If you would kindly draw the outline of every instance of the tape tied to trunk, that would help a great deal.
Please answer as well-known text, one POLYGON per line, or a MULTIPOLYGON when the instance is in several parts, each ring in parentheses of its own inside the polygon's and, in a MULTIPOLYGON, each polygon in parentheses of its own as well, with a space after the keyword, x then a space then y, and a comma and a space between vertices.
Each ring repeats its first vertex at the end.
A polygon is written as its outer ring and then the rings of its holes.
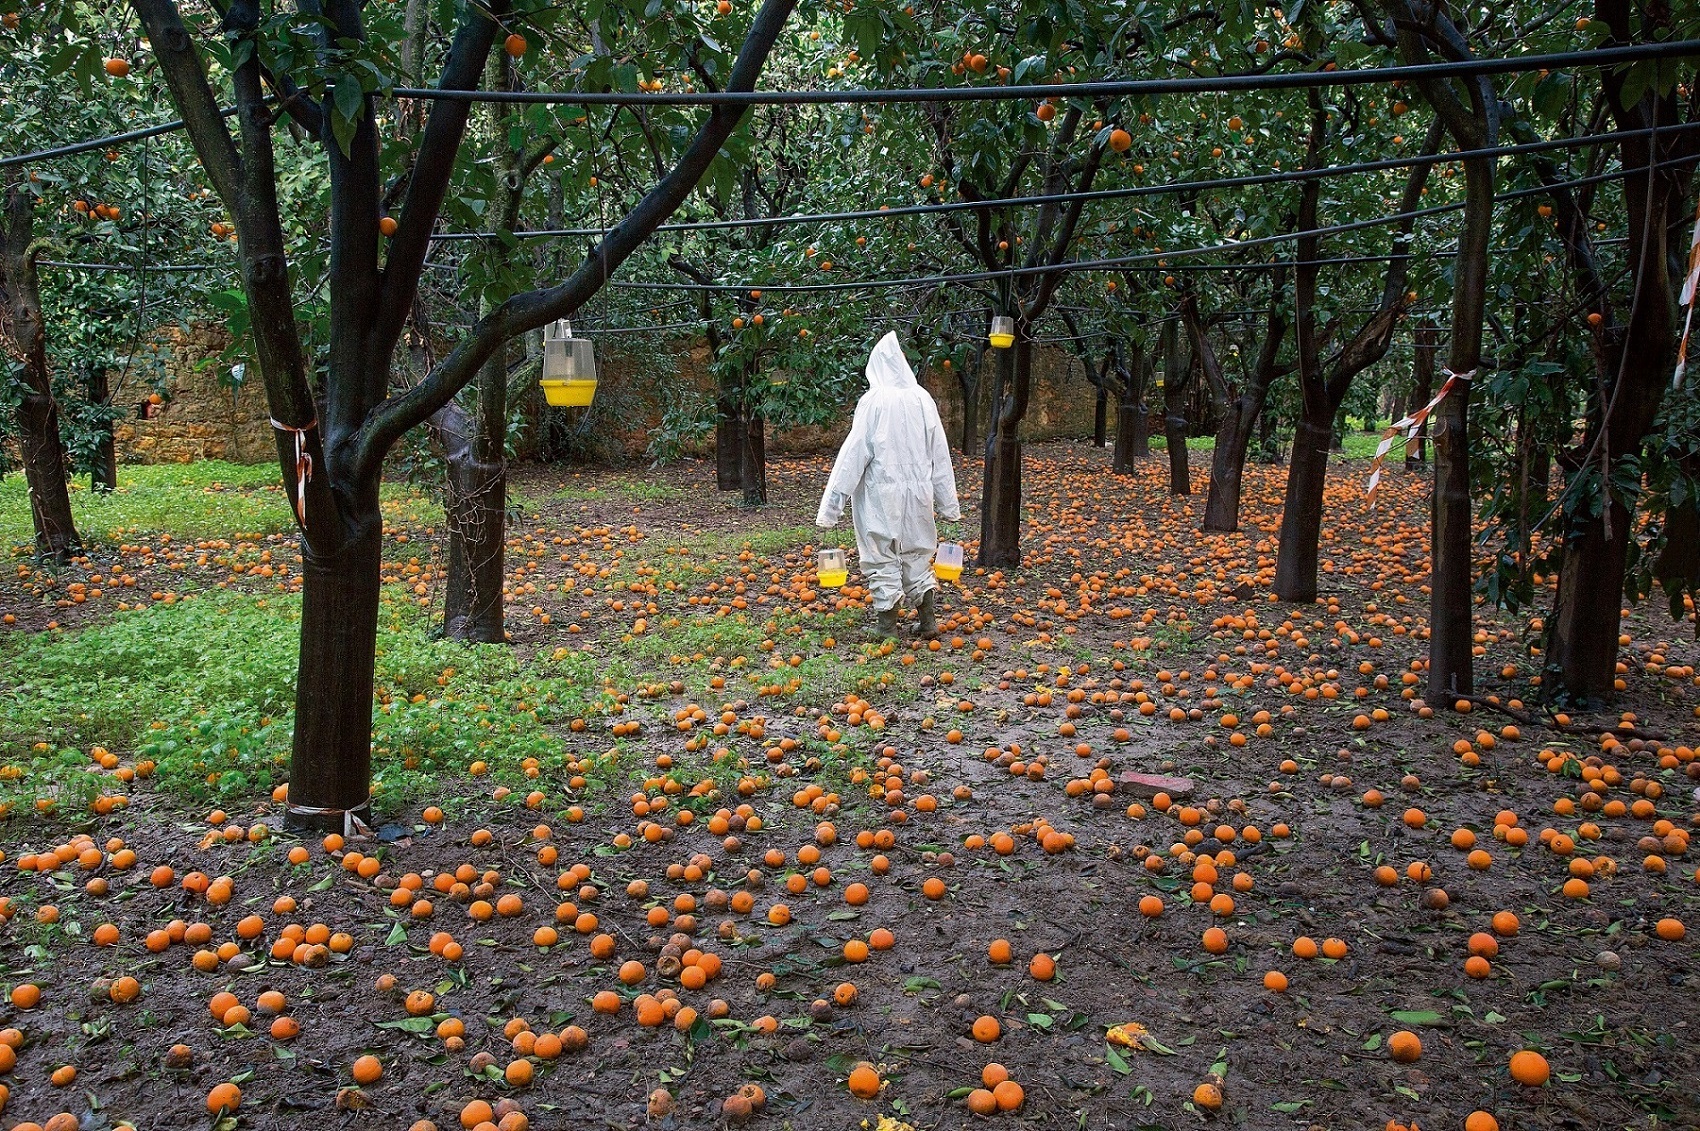
POLYGON ((1365 496, 1373 509, 1375 505, 1384 459, 1396 442, 1400 433, 1404 431, 1406 444, 1416 439, 1421 428, 1433 411, 1458 384, 1470 382, 1476 374, 1476 369, 1457 374, 1443 367, 1441 371, 1446 378, 1439 391, 1427 404, 1390 425, 1384 432, 1373 459, 1365 496))
POLYGON ((283 424, 275 418, 269 418, 271 426, 277 430, 292 433, 294 438, 297 489, 295 508, 299 523, 305 528, 306 522, 307 488, 312 476, 313 460, 307 449, 306 434, 319 426, 316 418, 304 426, 296 427, 283 424))
POLYGON ((341 816, 343 820, 343 835, 347 837, 372 835, 372 829, 354 811, 337 808, 296 805, 288 805, 288 814, 307 817, 341 816))

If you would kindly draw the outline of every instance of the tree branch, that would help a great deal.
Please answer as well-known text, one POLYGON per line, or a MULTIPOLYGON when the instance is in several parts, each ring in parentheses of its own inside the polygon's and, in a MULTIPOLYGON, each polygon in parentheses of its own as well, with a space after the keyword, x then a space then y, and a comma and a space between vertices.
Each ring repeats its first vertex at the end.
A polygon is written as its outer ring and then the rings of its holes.
MULTIPOLYGON (((429 239, 447 192, 472 105, 469 100, 439 99, 434 103, 414 162, 395 235, 390 241, 383 274, 375 328, 375 348, 392 348, 404 327, 429 248, 429 239)), ((476 90, 497 31, 497 22, 479 6, 468 6, 455 36, 437 90, 476 90)), ((498 14, 507 10, 506 3, 496 3, 491 10, 498 14)))
MULTIPOLYGON (((573 312, 598 291, 617 268, 636 251, 692 191, 745 115, 742 106, 716 106, 673 168, 591 252, 570 278, 558 286, 514 295, 478 322, 467 336, 417 387, 386 399, 370 413, 360 441, 357 465, 364 474, 375 474, 390 446, 405 432, 426 418, 475 377, 479 367, 503 342, 573 312)), ((751 90, 797 0, 764 0, 726 82, 727 90, 751 90)))

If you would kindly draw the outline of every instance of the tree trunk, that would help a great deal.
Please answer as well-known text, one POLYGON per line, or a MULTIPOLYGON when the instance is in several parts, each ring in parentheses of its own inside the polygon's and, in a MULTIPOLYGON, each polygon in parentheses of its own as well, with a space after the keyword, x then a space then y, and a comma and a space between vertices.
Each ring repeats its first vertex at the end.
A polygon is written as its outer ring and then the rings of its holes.
POLYGON ((960 447, 964 455, 970 455, 978 451, 978 380, 972 381, 959 378, 963 396, 963 414, 960 447))
POLYGON ((1096 386, 1093 446, 1102 449, 1106 447, 1107 441, 1108 391, 1105 384, 1101 383, 1096 386))
POLYGON ((18 375, 22 390, 17 410, 18 439, 30 502, 36 553, 61 562, 80 552, 81 544, 74 522, 68 494, 66 453, 59 427, 59 416, 51 385, 35 260, 40 248, 34 240, 34 194, 22 180, 6 189, 4 225, 0 225, 0 342, 19 364, 18 375))
POLYGON ((768 500, 765 467, 765 422, 759 413, 750 412, 745 419, 740 452, 740 484, 743 494, 743 505, 749 509, 765 505, 768 500))
POLYGON ((1301 419, 1295 435, 1287 479, 1277 559, 1276 592, 1280 600, 1294 602, 1312 602, 1316 600, 1319 545, 1331 426, 1330 422, 1301 419))
POLYGON ((348 817, 370 825, 370 758, 376 630, 380 602, 381 520, 375 483, 361 502, 358 531, 335 556, 319 556, 303 541, 303 591, 293 744, 288 802, 289 827, 347 833, 353 826, 348 817))
POLYGON ((1021 477, 1022 449, 1018 431, 1026 405, 1025 390, 1031 374, 1031 346, 1025 326, 1019 327, 1017 341, 1011 349, 998 350, 998 372, 995 422, 986 444, 982 509, 982 531, 977 564, 989 567, 1019 567, 1022 561, 1020 538, 1022 491, 1021 477))
MULTIPOLYGON (((115 443, 112 420, 103 416, 90 473, 90 486, 92 491, 103 494, 115 491, 117 486, 115 443)), ((86 389, 89 405, 108 408, 111 396, 108 375, 105 366, 91 365, 87 371, 86 389)))
POLYGON ((723 385, 718 390, 715 441, 717 489, 724 492, 742 489, 742 449, 747 426, 735 387, 723 385))
MULTIPOLYGON (((1436 353, 1439 348, 1440 333, 1438 327, 1426 323, 1416 327, 1413 333, 1413 386, 1410 407, 1414 410, 1427 404, 1432 395, 1436 353)), ((1425 419, 1414 438, 1407 439, 1405 447, 1405 464, 1408 469, 1419 469, 1426 463, 1429 422, 1425 419)))
MULTIPOLYGON (((1472 380, 1460 379, 1435 411, 1435 477, 1431 500, 1431 599, 1428 688, 1431 699, 1473 695, 1473 510, 1471 502, 1471 470, 1467 426, 1472 380)), ((1489 245, 1493 215, 1493 163, 1485 158, 1465 162, 1466 195, 1464 220, 1454 264, 1454 294, 1451 321, 1450 370, 1455 374, 1473 374, 1479 365, 1485 310, 1489 245)), ((1474 144, 1466 137, 1458 137, 1460 146, 1474 144)))
POLYGON ((504 345, 481 368, 477 383, 478 413, 471 421, 453 402, 438 414, 444 439, 448 478, 445 505, 449 544, 445 597, 444 636, 483 643, 503 643, 506 638, 504 626, 506 381, 508 347, 504 345))
POLYGON ((1145 401, 1148 379, 1147 361, 1143 348, 1136 345, 1132 350, 1127 367, 1123 374, 1122 396, 1118 407, 1116 443, 1114 453, 1113 470, 1118 473, 1132 472, 1134 461, 1149 456, 1149 411, 1145 401))
POLYGON ((1700 506, 1691 495, 1682 504, 1670 506, 1665 515, 1665 544, 1654 566, 1653 574, 1669 596, 1675 599, 1682 591, 1700 588, 1700 506))
POLYGON ((1165 330, 1164 402, 1165 406, 1164 426, 1170 472, 1169 492, 1173 495, 1190 495, 1190 478, 1188 465, 1186 400, 1193 359, 1188 356, 1183 366, 1178 336, 1172 323, 1165 330))
POLYGON ((1243 395, 1223 416, 1222 424, 1216 435, 1206 507, 1201 529, 1206 532, 1231 533, 1239 529, 1238 518, 1244 465, 1257 409, 1242 407, 1243 395))
POLYGON ((57 406, 51 394, 42 389, 45 379, 38 382, 31 366, 24 366, 25 391, 17 409, 18 436, 35 533, 35 549, 38 554, 61 562, 80 552, 81 542, 75 527, 69 499, 66 472, 66 455, 60 432, 57 406))

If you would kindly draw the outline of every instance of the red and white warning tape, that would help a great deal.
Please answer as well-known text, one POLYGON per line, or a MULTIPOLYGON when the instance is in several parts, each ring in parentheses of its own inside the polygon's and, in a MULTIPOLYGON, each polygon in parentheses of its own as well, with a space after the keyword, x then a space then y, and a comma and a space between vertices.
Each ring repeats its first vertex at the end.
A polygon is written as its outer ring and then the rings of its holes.
POLYGON ((1697 205, 1695 228, 1691 242, 1687 276, 1679 298, 1679 304, 1687 309, 1673 380, 1673 388, 1680 388, 1683 383, 1687 360, 1687 354, 1694 313, 1696 291, 1700 286, 1700 205, 1697 205))
POLYGON ((298 486, 295 502, 296 514, 301 525, 305 528, 306 518, 307 486, 311 479, 313 462, 306 448, 306 433, 319 425, 316 419, 304 426, 292 427, 281 423, 272 417, 270 422, 274 429, 294 434, 295 457, 298 486))
POLYGON ((1366 493, 1370 506, 1374 506, 1385 456, 1399 440, 1400 432, 1404 433, 1406 442, 1416 437, 1423 423, 1458 383, 1471 381, 1477 371, 1473 369, 1461 374, 1454 374, 1449 370, 1443 369, 1446 378, 1439 391, 1427 404, 1388 427, 1379 443, 1373 460, 1366 493))

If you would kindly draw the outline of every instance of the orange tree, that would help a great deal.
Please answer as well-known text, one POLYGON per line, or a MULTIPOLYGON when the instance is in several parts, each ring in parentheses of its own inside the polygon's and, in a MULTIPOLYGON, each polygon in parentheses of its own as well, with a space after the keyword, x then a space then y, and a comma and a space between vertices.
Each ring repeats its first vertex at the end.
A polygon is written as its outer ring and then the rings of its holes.
MULTIPOLYGON (((691 191, 743 117, 736 105, 711 109, 660 180, 560 284, 515 292, 490 309, 416 385, 391 394, 394 354, 413 307, 419 279, 465 138, 471 104, 465 98, 434 97, 418 135, 394 144, 380 123, 386 93, 404 72, 394 50, 406 40, 405 11, 340 2, 295 12, 269 11, 248 0, 209 10, 183 8, 171 0, 133 0, 151 53, 137 64, 159 68, 203 170, 232 219, 253 346, 276 430, 287 495, 300 521, 305 571, 288 819, 296 825, 340 828, 368 814, 371 711, 382 530, 377 493, 385 455, 396 441, 447 403, 507 340, 579 308, 691 191), (286 122, 310 139, 301 163, 321 168, 327 189, 324 228, 329 237, 323 279, 292 271, 283 218, 279 137, 286 122), (295 309, 298 295, 329 284, 323 351, 310 356, 295 309), (222 109, 234 102, 234 130, 222 109)), ((793 0, 768 0, 756 14, 737 54, 703 44, 690 7, 648 15, 642 3, 605 5, 596 30, 611 52, 633 28, 695 53, 733 90, 751 89, 790 12, 793 0)), ((436 60, 439 91, 474 91, 498 42, 515 56, 527 50, 525 34, 546 35, 559 10, 529 2, 454 9, 447 49, 436 60)), ((638 79, 605 58, 608 85, 635 92, 638 79)))
POLYGON ((213 206, 183 169, 183 139, 169 135, 126 147, 89 146, 43 161, 24 151, 58 138, 99 136, 115 121, 141 117, 164 93, 120 55, 108 57, 87 41, 112 27, 111 14, 79 2, 25 22, 14 13, 0 73, 8 97, 0 101, 0 135, 10 139, 0 175, 5 220, 0 227, 0 337, 5 358, 0 399, 8 408, 0 433, 15 438, 28 485, 37 552, 62 558, 80 547, 64 479, 71 469, 87 471, 96 489, 116 486, 111 423, 121 412, 115 401, 160 375, 153 334, 170 318, 190 316, 208 279, 201 271, 158 271, 157 266, 208 258, 205 238, 218 218, 213 206))

